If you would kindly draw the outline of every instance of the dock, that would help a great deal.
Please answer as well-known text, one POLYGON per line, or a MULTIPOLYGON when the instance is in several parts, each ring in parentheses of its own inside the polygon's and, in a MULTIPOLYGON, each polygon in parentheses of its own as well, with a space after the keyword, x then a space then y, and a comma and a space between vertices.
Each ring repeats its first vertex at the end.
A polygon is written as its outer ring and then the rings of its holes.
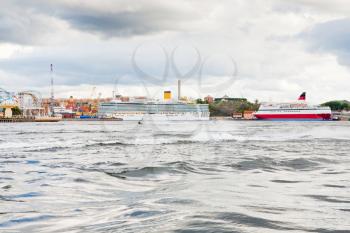
POLYGON ((9 123, 24 122, 35 122, 35 118, 33 117, 17 117, 7 118, 1 117, 0 119, 0 123, 9 123))
POLYGON ((19 116, 15 117, 8 118, 4 117, 0 117, 0 123, 13 123, 30 122, 57 122, 62 120, 62 118, 52 117, 28 117, 19 116))

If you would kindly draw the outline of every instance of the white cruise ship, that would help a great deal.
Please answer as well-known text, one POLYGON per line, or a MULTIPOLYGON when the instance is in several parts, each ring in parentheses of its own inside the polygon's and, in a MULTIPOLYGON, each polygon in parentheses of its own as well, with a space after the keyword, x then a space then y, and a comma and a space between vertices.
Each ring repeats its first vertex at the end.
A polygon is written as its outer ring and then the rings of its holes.
POLYGON ((177 102, 176 103, 148 102, 143 103, 135 102, 128 102, 113 101, 105 103, 101 103, 99 107, 98 116, 100 118, 116 118, 121 119, 127 121, 143 121, 145 120, 162 121, 166 120, 171 121, 205 121, 209 120, 209 109, 207 104, 189 104, 177 102))

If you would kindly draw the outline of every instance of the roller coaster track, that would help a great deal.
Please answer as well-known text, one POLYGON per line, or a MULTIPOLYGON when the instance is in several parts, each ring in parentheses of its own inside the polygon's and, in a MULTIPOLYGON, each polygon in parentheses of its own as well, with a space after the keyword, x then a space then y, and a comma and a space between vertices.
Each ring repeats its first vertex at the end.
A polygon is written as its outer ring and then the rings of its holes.
POLYGON ((26 91, 22 91, 18 93, 20 107, 22 110, 33 109, 42 109, 42 98, 40 93, 36 91, 28 90, 26 91), (25 98, 29 97, 29 101, 25 98))

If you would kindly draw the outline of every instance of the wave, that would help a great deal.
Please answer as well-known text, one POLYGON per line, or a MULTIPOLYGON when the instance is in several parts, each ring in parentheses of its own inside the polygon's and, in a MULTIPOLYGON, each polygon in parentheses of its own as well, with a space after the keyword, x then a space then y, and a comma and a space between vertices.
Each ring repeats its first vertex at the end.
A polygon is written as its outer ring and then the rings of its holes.
POLYGON ((212 212, 208 213, 202 213, 199 215, 195 215, 191 216, 187 224, 180 229, 174 231, 179 233, 190 232, 237 232, 237 230, 230 227, 238 225, 245 226, 251 228, 264 229, 273 230, 281 232, 296 230, 303 230, 298 227, 294 226, 289 223, 275 220, 271 220, 267 218, 257 217, 249 215, 243 213, 233 212, 217 212, 215 213, 212 212))
POLYGON ((160 175, 165 174, 179 174, 182 172, 169 168, 171 167, 144 167, 140 168, 137 168, 124 170, 120 172, 111 172, 105 171, 106 174, 114 177, 122 179, 133 178, 143 178, 141 179, 150 178, 156 178, 160 175))
MULTIPOLYGON (((284 127, 266 127, 257 129, 255 128, 232 128, 232 131, 228 128, 223 131, 217 131, 220 129, 203 129, 194 133, 189 133, 184 129, 172 128, 168 131, 152 130, 146 130, 138 132, 126 132, 119 134, 115 140, 111 140, 111 135, 106 130, 88 131, 90 130, 63 131, 55 130, 51 132, 54 136, 58 133, 77 133, 78 137, 58 140, 54 137, 46 137, 39 141, 24 140, 20 137, 13 140, 0 141, 0 150, 14 150, 26 152, 54 152, 72 149, 81 149, 86 147, 125 146, 152 145, 168 145, 216 143, 223 142, 228 143, 233 142, 243 143, 258 142, 279 142, 320 141, 350 141, 350 130, 346 127, 340 127, 332 125, 298 125, 291 127, 291 125, 281 125, 284 127), (88 132, 91 136, 96 135, 94 139, 86 141, 79 134, 88 132)), ((46 132, 31 131, 27 132, 22 131, 17 134, 30 134, 34 133, 41 134, 46 132)))
POLYGON ((280 133, 266 131, 250 134, 252 135, 245 135, 235 132, 219 132, 203 131, 193 134, 174 134, 158 133, 150 135, 139 136, 135 138, 123 138, 114 141, 98 142, 93 145, 101 146, 126 145, 150 145, 173 144, 207 143, 228 142, 274 142, 284 142, 288 141, 293 142, 319 140, 346 141, 350 140, 350 134, 348 131, 340 133, 336 132, 329 133, 328 131, 318 133, 317 129, 305 132, 286 132, 280 133))
POLYGON ((153 137, 152 135, 148 136, 132 138, 125 138, 117 140, 107 141, 103 141, 95 142, 85 145, 88 146, 114 146, 118 145, 122 146, 137 145, 151 145, 174 144, 178 144, 201 143, 211 142, 230 141, 237 141, 243 139, 239 136, 234 136, 229 133, 210 133, 202 132, 194 135, 180 134, 181 135, 176 134, 175 136, 169 135, 162 137, 158 137, 163 134, 158 134, 157 137, 153 137))
POLYGON ((350 199, 347 197, 333 197, 322 195, 304 195, 307 197, 312 198, 316 200, 321 201, 333 203, 337 203, 348 204, 350 203, 350 199))
POLYGON ((204 173, 200 169, 195 168, 190 164, 186 162, 180 161, 173 162, 165 163, 163 165, 157 166, 151 166, 131 168, 123 169, 118 171, 102 170, 107 175, 122 179, 149 179, 158 180, 162 177, 162 180, 166 180, 163 176, 175 176, 182 175, 190 173, 204 173))
POLYGON ((126 146, 124 145, 129 145, 131 144, 121 142, 119 141, 107 141, 103 142, 98 142, 86 145, 86 147, 92 146, 90 147, 99 146, 114 146, 121 145, 126 146))
POLYGON ((71 148, 67 146, 51 146, 53 147, 41 148, 35 149, 25 150, 25 152, 56 152, 62 150, 63 150, 71 148))
POLYGON ((226 165, 236 169, 245 171, 250 170, 259 170, 270 171, 270 172, 278 170, 296 170, 305 171, 314 170, 320 168, 320 163, 315 162, 315 161, 303 158, 299 158, 286 160, 278 160, 267 157, 262 157, 260 158, 253 158, 244 160, 234 164, 228 165, 226 165))
POLYGON ((346 127, 340 127, 322 126, 310 128, 300 127, 296 126, 295 128, 287 128, 269 129, 267 128, 258 132, 253 132, 252 136, 247 135, 247 140, 256 141, 275 141, 279 142, 290 141, 298 141, 321 140, 343 140, 347 141, 350 140, 350 130, 346 127))
POLYGON ((50 215, 38 215, 40 216, 32 217, 27 217, 12 219, 4 222, 0 222, 0 228, 9 227, 13 225, 20 224, 30 223, 40 221, 45 221, 49 219, 54 218, 54 216, 50 215))

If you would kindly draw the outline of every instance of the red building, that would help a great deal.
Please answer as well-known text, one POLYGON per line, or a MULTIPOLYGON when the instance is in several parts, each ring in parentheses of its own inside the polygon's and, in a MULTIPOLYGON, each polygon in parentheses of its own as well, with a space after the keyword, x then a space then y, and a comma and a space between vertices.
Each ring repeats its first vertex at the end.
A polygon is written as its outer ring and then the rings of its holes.
POLYGON ((205 97, 204 100, 206 102, 209 104, 214 102, 214 98, 209 95, 205 97))

